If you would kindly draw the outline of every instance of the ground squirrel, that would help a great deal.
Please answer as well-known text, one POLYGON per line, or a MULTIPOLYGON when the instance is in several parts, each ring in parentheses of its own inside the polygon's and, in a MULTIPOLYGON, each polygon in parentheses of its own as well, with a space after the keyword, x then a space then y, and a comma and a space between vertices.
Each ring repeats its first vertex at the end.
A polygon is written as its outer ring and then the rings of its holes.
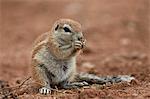
POLYGON ((45 33, 40 36, 36 41, 33 48, 32 55, 32 69, 33 79, 38 83, 39 87, 39 92, 43 94, 47 94, 51 92, 51 88, 54 86, 58 86, 62 88, 68 89, 86 86, 93 83, 104 84, 108 82, 111 82, 130 81, 134 78, 133 77, 127 76, 118 76, 114 77, 110 76, 104 77, 99 77, 95 75, 84 73, 77 73, 76 70, 76 57, 79 52, 83 49, 85 45, 85 41, 86 41, 82 33, 81 25, 77 22, 70 19, 58 19, 54 24, 51 30, 51 31, 45 33))

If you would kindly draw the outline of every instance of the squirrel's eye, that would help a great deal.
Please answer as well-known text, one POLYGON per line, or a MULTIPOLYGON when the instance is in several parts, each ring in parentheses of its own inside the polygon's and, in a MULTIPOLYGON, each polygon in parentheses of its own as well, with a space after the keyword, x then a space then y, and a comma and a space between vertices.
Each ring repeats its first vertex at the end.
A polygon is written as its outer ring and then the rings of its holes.
POLYGON ((65 32, 71 32, 71 30, 69 28, 65 27, 63 28, 65 32))
POLYGON ((55 32, 59 27, 59 26, 58 24, 55 28, 55 32))

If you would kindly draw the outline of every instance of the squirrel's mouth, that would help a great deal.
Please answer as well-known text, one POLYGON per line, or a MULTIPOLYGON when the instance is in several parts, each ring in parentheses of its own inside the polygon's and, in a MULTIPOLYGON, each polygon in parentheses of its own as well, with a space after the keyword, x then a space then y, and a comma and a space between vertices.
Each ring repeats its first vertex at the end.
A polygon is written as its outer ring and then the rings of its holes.
POLYGON ((60 49, 64 49, 62 50, 68 49, 66 50, 71 49, 73 48, 76 52, 77 51, 84 49, 86 44, 85 45, 86 41, 85 39, 79 40, 75 39, 77 40, 70 39, 72 40, 68 40, 63 38, 58 38, 60 39, 57 39, 58 44, 60 49))

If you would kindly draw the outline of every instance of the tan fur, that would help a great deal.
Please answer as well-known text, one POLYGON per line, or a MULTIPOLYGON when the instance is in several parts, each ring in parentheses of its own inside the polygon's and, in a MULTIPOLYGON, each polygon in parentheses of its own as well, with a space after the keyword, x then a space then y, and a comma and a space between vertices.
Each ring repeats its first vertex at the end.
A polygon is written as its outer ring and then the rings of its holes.
POLYGON ((41 34, 35 41, 33 45, 32 54, 32 59, 34 56, 41 47, 42 46, 48 43, 47 42, 46 40, 48 35, 48 32, 41 34), (44 41, 45 41, 45 42, 44 43, 44 41))
POLYGON ((60 19, 56 21, 54 25, 54 26, 53 28, 52 26, 52 31, 54 31, 54 27, 57 25, 60 24, 62 26, 64 24, 70 24, 72 28, 75 32, 81 32, 82 31, 81 26, 81 24, 77 22, 70 19, 64 19, 66 20, 62 19, 60 19))

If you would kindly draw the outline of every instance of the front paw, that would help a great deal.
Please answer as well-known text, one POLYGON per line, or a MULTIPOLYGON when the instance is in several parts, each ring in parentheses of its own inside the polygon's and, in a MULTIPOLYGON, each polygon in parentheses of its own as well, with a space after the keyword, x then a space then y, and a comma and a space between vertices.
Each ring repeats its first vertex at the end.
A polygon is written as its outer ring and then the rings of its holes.
POLYGON ((75 49, 78 50, 82 49, 83 47, 83 43, 80 41, 75 41, 75 49))
POLYGON ((77 82, 67 83, 63 84, 62 88, 63 87, 65 89, 74 89, 79 88, 84 86, 88 86, 89 84, 87 82, 83 81, 84 82, 77 82))
POLYGON ((48 95, 46 94, 51 94, 51 89, 46 87, 43 87, 39 89, 39 93, 41 94, 48 95))

